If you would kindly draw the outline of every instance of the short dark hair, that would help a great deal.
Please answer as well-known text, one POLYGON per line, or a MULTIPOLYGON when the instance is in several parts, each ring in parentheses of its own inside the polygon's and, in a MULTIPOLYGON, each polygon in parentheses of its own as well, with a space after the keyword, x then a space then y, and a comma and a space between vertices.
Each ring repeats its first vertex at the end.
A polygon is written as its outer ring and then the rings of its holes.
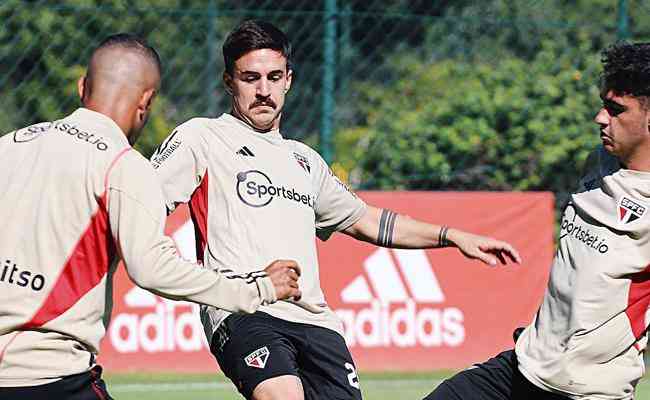
POLYGON ((601 90, 606 91, 611 90, 620 95, 628 95, 639 98, 647 98, 650 94, 650 43, 636 43, 620 42, 611 46, 603 51, 601 59, 603 66, 603 71, 601 75, 601 90))
POLYGON ((291 45, 287 36, 279 29, 270 23, 258 20, 246 20, 239 25, 229 34, 224 43, 222 48, 226 72, 232 76, 235 62, 241 57, 250 51, 262 49, 271 49, 280 52, 287 60, 287 70, 292 69, 291 64, 292 52, 291 45))
POLYGON ((92 52, 93 55, 99 51, 106 48, 119 47, 137 51, 148 59, 152 64, 156 66, 160 73, 162 70, 162 64, 158 52, 142 38, 136 35, 128 33, 117 33, 109 36, 102 41, 92 52))

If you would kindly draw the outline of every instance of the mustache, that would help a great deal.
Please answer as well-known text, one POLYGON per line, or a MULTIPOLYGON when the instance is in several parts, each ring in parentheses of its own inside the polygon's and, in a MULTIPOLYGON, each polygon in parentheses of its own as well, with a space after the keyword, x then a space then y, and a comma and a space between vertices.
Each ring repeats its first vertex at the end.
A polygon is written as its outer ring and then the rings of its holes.
POLYGON ((259 99, 257 100, 249 106, 249 110, 260 106, 267 106, 276 109, 277 107, 276 103, 272 100, 272 99, 269 98, 265 99, 259 99))

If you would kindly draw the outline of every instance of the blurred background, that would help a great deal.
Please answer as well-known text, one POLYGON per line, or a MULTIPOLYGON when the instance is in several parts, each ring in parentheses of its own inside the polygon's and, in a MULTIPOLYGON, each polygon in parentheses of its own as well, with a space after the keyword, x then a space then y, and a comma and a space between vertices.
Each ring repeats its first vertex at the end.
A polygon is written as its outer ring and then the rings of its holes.
POLYGON ((560 202, 576 180, 575 172, 599 139, 592 119, 598 107, 599 51, 620 39, 643 40, 650 36, 649 2, 627 0, 409 0, 275 0, 271 1, 171 0, 100 0, 36 1, 5 0, 0 5, 0 133, 34 123, 58 118, 79 106, 75 80, 83 73, 91 48, 109 34, 125 31, 141 34, 160 52, 164 66, 163 86, 152 118, 137 148, 148 156, 175 126, 193 116, 216 116, 230 108, 221 79, 223 68, 221 46, 227 32, 243 19, 262 18, 276 24, 288 33, 295 48, 294 83, 286 106, 282 128, 285 137, 298 138, 317 148, 339 175, 356 189, 437 190, 553 191, 560 202))
MULTIPOLYGON (((650 2, 638 0, 213 0, 76 0, 56 1, 0 0, 0 135, 34 123, 58 119, 80 106, 76 86, 94 46, 111 33, 130 32, 144 36, 160 53, 163 63, 163 85, 151 118, 136 148, 148 157, 175 126, 195 116, 217 116, 229 110, 229 99, 222 82, 223 62, 221 47, 226 34, 243 19, 258 18, 274 23, 288 34, 294 46, 294 82, 285 107, 281 129, 285 137, 302 140, 319 151, 340 177, 358 191, 440 191, 553 192, 557 212, 574 186, 587 154, 601 141, 593 118, 600 105, 599 93, 600 51, 619 40, 650 41, 650 2)), ((119 375, 109 378, 113 394, 122 399, 239 398, 231 384, 213 375, 172 375, 119 375)), ((366 399, 418 397, 427 393, 450 372, 437 372, 429 374, 403 373, 361 376, 366 399)), ((544 257, 552 257, 552 228, 539 232, 527 225, 513 231, 513 240, 529 241, 532 249, 542 246, 532 238, 537 234, 544 237, 544 257)), ((549 213, 521 209, 513 223, 528 223, 532 212, 552 226, 552 196, 545 196, 549 213)), ((453 280, 445 275, 436 270, 448 300, 442 305, 455 307, 463 289, 450 290, 453 280)), ((465 312, 468 343, 485 336, 483 329, 468 328, 479 312, 465 312)), ((452 196, 440 217, 456 218, 453 207, 458 201, 452 196)), ((650 384, 643 382, 637 398, 650 398, 650 384)), ((147 313, 124 306, 133 322, 147 313)), ((425 269, 435 270, 442 261, 430 256, 425 269)), ((486 234, 501 227, 488 218, 486 234)), ((173 365, 179 355, 171 353, 162 363, 173 365)), ((535 296, 525 317, 531 316, 539 296, 535 296)), ((206 351, 203 360, 211 371, 213 361, 206 351)), ((533 287, 542 291, 546 280, 540 279, 533 287)), ((339 288, 327 294, 330 299, 339 298, 339 288)), ((422 206, 422 212, 435 209, 430 202, 422 206)), ((361 273, 361 256, 352 274, 361 273)), ((510 342, 510 326, 501 341, 510 342)), ((504 304, 515 303, 503 293, 504 304)), ((479 304, 488 300, 469 295, 479 304)), ((548 265, 546 258, 529 257, 548 265)), ((526 290, 533 286, 511 285, 526 290)))

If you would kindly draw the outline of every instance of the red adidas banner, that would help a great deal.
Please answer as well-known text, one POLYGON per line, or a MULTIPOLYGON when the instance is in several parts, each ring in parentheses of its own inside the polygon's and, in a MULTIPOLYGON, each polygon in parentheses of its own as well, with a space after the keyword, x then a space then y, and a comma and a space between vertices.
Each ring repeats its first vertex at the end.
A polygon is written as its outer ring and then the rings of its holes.
MULTIPOLYGON (((334 235, 328 242, 318 243, 321 281, 328 303, 342 320, 346 341, 352 352, 358 369, 368 371, 391 370, 422 370, 462 368, 512 347, 512 331, 530 321, 538 307, 545 288, 553 255, 553 195, 548 193, 418 192, 363 192, 359 195, 370 204, 395 211, 415 218, 509 241, 521 252, 524 264, 492 267, 465 258, 455 249, 413 250, 385 249, 356 241, 344 235, 334 235)), ((115 275, 113 317, 100 351, 100 362, 111 371, 160 371, 211 372, 216 370, 216 363, 208 351, 196 304, 166 300, 134 286, 128 279, 123 267, 115 275)), ((195 259, 194 233, 186 208, 181 208, 168 220, 168 230, 185 258, 195 259)))

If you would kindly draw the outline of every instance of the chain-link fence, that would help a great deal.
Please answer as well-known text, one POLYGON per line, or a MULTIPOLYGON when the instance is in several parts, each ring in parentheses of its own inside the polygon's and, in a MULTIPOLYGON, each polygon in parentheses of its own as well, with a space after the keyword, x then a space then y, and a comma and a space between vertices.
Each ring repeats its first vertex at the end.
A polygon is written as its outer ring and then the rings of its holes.
POLYGON ((283 116, 282 131, 286 137, 297 138, 317 147, 337 172, 359 189, 552 190, 561 195, 573 185, 580 163, 599 140, 592 118, 598 106, 599 51, 619 38, 642 39, 650 34, 649 6, 641 2, 602 0, 485 0, 481 1, 369 0, 278 0, 272 1, 106 0, 29 1, 7 0, 0 3, 0 131, 6 132, 31 123, 58 118, 79 106, 75 80, 83 73, 91 48, 109 34, 126 31, 140 34, 159 50, 164 64, 163 86, 153 116, 138 146, 147 155, 178 124, 194 116, 215 116, 229 109, 229 99, 222 85, 223 60, 220 47, 228 31, 245 18, 258 18, 272 22, 287 32, 295 48, 294 81, 283 116))

